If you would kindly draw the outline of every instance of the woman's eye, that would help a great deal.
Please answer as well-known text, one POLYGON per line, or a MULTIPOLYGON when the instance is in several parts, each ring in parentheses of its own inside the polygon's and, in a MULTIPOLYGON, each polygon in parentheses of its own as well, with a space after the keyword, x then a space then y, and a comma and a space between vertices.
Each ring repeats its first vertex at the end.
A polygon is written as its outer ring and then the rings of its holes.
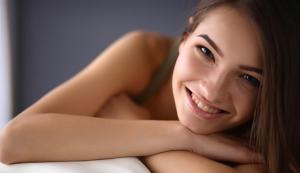
POLYGON ((250 75, 246 74, 242 74, 242 76, 241 77, 248 82, 253 86, 258 88, 260 85, 260 81, 254 77, 250 75))
POLYGON ((211 51, 207 48, 203 46, 199 45, 198 44, 197 49, 209 59, 207 60, 210 60, 214 62, 215 62, 215 60, 214 56, 211 51))

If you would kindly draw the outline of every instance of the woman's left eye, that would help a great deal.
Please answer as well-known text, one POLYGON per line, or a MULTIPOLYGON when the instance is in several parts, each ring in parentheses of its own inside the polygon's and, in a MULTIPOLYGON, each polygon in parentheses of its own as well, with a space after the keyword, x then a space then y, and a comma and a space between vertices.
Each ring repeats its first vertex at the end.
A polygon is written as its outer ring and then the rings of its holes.
POLYGON ((254 77, 250 75, 246 74, 242 74, 241 77, 251 84, 253 86, 258 88, 260 85, 260 81, 254 77))
POLYGON ((199 45, 196 46, 199 51, 203 54, 204 54, 204 57, 205 55, 207 59, 212 61, 215 62, 215 59, 213 53, 207 48, 203 46, 199 45))

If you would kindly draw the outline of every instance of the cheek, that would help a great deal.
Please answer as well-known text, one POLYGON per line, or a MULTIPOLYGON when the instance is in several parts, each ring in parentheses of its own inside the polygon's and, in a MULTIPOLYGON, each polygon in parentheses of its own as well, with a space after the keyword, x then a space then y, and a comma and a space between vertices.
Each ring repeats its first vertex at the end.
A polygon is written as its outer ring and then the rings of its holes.
POLYGON ((236 114, 238 115, 239 119, 246 120, 247 120, 253 116, 253 114, 256 102, 256 93, 252 92, 244 93, 246 92, 239 91, 238 92, 237 91, 233 97, 233 103, 236 110, 236 114))
POLYGON ((174 73, 178 78, 182 80, 182 78, 187 78, 185 77, 190 76, 189 73, 190 75, 190 70, 191 62, 188 60, 189 59, 182 56, 180 54, 176 62, 174 69, 174 73))
POLYGON ((199 75, 203 74, 206 74, 205 69, 204 67, 203 69, 199 61, 194 56, 191 52, 183 53, 179 55, 174 68, 174 74, 176 77, 177 82, 190 81, 194 80, 198 80, 202 77, 199 75))
POLYGON ((172 80, 172 87, 174 99, 177 111, 177 113, 179 113, 180 115, 181 109, 180 111, 181 107, 180 105, 182 105, 182 99, 184 96, 184 83, 185 83, 192 80, 193 76, 195 76, 194 68, 195 69, 196 69, 195 65, 192 62, 188 55, 183 55, 181 52, 178 57, 175 65, 174 68, 172 80))

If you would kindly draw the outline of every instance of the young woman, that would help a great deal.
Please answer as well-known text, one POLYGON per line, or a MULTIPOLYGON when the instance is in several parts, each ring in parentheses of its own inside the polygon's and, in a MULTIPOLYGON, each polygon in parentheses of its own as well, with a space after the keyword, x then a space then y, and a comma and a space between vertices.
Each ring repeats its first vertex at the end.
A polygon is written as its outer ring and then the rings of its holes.
POLYGON ((296 123, 299 114, 292 94, 299 89, 299 79, 296 68, 299 63, 296 45, 297 37, 295 16, 279 9, 291 9, 287 2, 278 5, 275 1, 255 0, 203 0, 189 21, 180 41, 157 34, 137 31, 127 34, 111 45, 88 66, 75 76, 50 92, 11 121, 1 133, 0 157, 2 162, 7 163, 50 161, 88 160, 132 156, 139 156, 152 172, 266 172, 270 173, 287 172, 296 172, 297 159, 299 158, 299 150, 296 145, 299 139, 296 123), (178 58, 176 49, 178 44, 178 58))

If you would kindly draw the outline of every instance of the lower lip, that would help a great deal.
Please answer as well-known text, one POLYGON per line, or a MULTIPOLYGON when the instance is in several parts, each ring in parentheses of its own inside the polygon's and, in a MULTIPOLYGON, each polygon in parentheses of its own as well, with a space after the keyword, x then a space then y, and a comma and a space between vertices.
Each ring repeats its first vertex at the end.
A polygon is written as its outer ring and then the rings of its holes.
POLYGON ((198 116, 196 117, 202 118, 200 119, 205 119, 209 120, 214 119, 221 117, 223 113, 215 113, 217 114, 208 113, 198 107, 192 99, 190 94, 188 90, 186 88, 186 92, 188 99, 188 105, 192 111, 193 112, 198 116))

